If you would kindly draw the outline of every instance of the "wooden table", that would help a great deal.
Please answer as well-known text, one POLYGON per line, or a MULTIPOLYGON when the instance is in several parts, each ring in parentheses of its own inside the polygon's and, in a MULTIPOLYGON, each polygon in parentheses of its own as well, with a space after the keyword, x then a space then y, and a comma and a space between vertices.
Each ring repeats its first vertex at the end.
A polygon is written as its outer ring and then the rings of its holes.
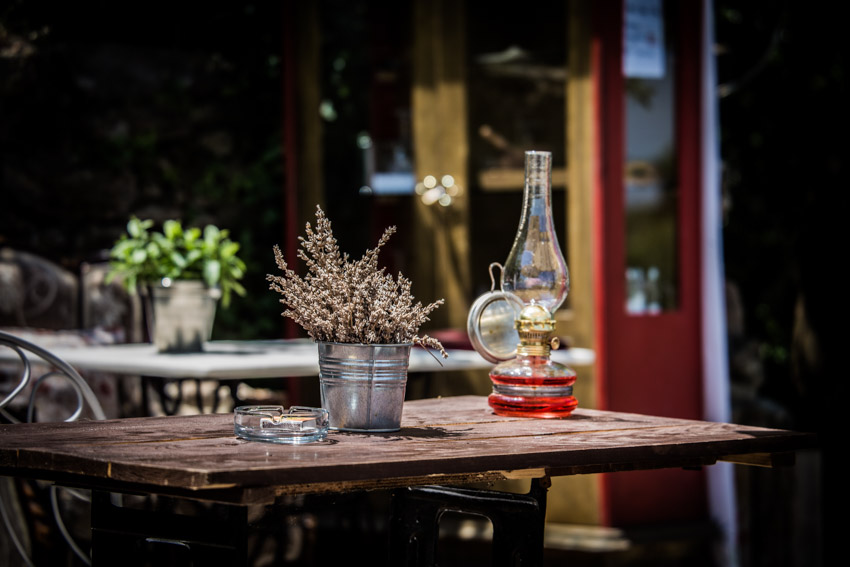
MULTIPOLYGON (((542 420, 500 417, 492 414, 485 397, 464 396, 406 402, 400 432, 373 434, 331 432, 325 441, 300 446, 242 441, 234 435, 232 414, 155 417, 69 423, 0 425, 0 475, 43 479, 106 493, 144 493, 233 505, 237 508, 281 503, 288 495, 415 487, 434 492, 429 505, 461 495, 459 502, 470 502, 463 490, 434 488, 507 479, 534 479, 532 494, 517 503, 523 532, 531 533, 531 548, 541 547, 547 481, 550 476, 675 467, 700 467, 722 460, 763 465, 793 462, 793 452, 815 446, 816 440, 812 434, 745 426, 581 409, 565 420, 542 420)), ((94 556, 98 561, 98 546, 117 545, 116 526, 130 521, 101 494, 92 515, 94 556)), ((229 537, 243 538, 245 532, 211 526, 200 530, 220 543, 229 537)), ((160 517, 136 525, 134 532, 158 529, 165 524, 160 517)), ((393 524, 400 541, 409 536, 410 525, 423 523, 408 516, 409 525, 393 524)), ((502 511, 514 504, 500 500, 495 507, 502 511)), ((413 505, 418 514, 428 506, 417 500, 413 505)), ((235 543, 235 561, 245 551, 235 543)), ((406 547, 400 543, 395 556, 404 555, 406 547)), ((187 528, 182 518, 179 529, 187 528)))

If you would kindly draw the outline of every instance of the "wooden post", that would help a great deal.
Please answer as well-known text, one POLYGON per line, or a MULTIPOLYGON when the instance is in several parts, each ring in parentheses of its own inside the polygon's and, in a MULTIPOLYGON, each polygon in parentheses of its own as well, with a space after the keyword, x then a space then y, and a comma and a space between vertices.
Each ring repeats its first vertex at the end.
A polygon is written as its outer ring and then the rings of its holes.
MULTIPOLYGON (((574 346, 595 349, 595 292, 593 270, 595 209, 594 204, 594 169, 598 161, 596 146, 592 65, 593 20, 588 0, 571 0, 568 5, 567 22, 568 36, 567 125, 567 242, 571 287, 567 302, 556 313, 558 334, 569 336, 574 346)), ((597 474, 554 478, 549 500, 548 521, 558 523, 572 523, 598 525, 603 524, 603 510, 600 479, 597 474)), ((576 368, 578 374, 575 386, 575 394, 581 408, 595 408, 597 403, 595 365, 576 368)))
MULTIPOLYGON (((451 175, 460 187, 468 188, 468 156, 465 51, 465 17, 463 4, 444 0, 435 1, 415 0, 414 5, 413 31, 414 37, 412 111, 416 177, 420 181, 428 175, 436 176, 451 175)), ((414 205, 414 224, 412 237, 416 254, 413 280, 415 294, 425 303, 441 298, 445 299, 446 305, 432 314, 432 327, 465 328, 470 303, 471 283, 469 264, 469 194, 465 191, 453 198, 451 205, 445 207, 437 203, 428 206, 416 195, 414 205)))

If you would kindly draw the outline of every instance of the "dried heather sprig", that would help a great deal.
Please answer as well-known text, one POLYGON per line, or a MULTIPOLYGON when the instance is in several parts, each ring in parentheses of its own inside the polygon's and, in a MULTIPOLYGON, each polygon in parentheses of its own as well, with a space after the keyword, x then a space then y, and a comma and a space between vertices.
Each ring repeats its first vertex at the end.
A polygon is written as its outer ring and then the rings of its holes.
POLYGON ((286 263, 278 245, 274 246, 275 262, 284 275, 267 275, 271 290, 281 293, 280 302, 288 308, 281 315, 290 318, 304 328, 310 337, 318 341, 370 344, 411 343, 439 350, 444 358, 448 356, 442 344, 433 337, 416 335, 432 311, 445 302, 441 299, 426 306, 414 301, 411 291, 411 282, 400 273, 396 280, 382 268, 378 269, 378 255, 396 229, 393 225, 386 229, 375 248, 368 250, 358 261, 349 261, 348 255, 341 254, 330 223, 321 208, 317 206, 315 230, 308 222, 297 254, 305 263, 307 272, 302 279, 286 263))

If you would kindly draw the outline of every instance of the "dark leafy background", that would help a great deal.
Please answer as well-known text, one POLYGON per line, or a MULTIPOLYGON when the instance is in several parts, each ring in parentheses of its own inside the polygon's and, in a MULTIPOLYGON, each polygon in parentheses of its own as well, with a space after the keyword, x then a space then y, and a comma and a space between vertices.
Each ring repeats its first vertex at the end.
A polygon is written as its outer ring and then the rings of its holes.
POLYGON ((262 277, 272 262, 272 245, 282 239, 281 217, 282 159, 281 8, 278 2, 251 3, 216 1, 200 4, 176 2, 40 2, 13 0, 0 7, 0 101, 0 164, 1 168, 0 243, 46 257, 77 273, 82 262, 98 260, 120 234, 131 214, 161 222, 169 218, 183 219, 185 225, 217 224, 238 241, 250 276, 244 280, 250 299, 237 301, 217 316, 215 337, 269 337, 280 333, 276 302, 262 277))

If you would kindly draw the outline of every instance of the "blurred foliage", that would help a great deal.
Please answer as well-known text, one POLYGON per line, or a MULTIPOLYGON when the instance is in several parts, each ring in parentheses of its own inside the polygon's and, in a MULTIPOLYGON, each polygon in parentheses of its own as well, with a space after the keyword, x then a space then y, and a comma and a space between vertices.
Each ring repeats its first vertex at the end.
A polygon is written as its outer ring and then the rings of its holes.
POLYGON ((374 72, 371 67, 370 36, 372 18, 382 6, 371 6, 366 2, 342 0, 323 0, 319 9, 321 34, 319 79, 321 83, 322 100, 320 108, 324 131, 323 160, 329 166, 323 169, 327 217, 332 220, 341 248, 353 256, 375 244, 364 220, 370 217, 371 201, 358 193, 365 183, 364 152, 358 145, 358 135, 370 132, 370 90, 374 72))
POLYGON ((848 69, 843 24, 834 4, 814 6, 789 2, 716 0, 715 10, 720 102, 721 147, 724 170, 725 227, 724 234, 727 278, 739 286, 744 303, 746 332, 759 341, 764 373, 763 394, 780 401, 796 412, 803 425, 821 411, 825 385, 819 384, 827 367, 837 368, 834 315, 841 299, 833 273, 838 235, 838 192, 847 184, 846 102, 848 98, 848 69), (819 361, 801 359, 803 352, 795 342, 795 323, 819 344, 819 361), (805 307, 807 319, 795 318, 795 303, 799 300, 805 307))
POLYGON ((273 266, 272 245, 282 239, 283 150, 282 145, 282 8, 280 3, 213 0, 202 5, 154 1, 114 3, 86 1, 68 3, 15 0, 0 7, 0 158, 3 200, 0 210, 0 244, 42 255, 78 273, 81 262, 104 259, 132 215, 159 223, 172 218, 194 226, 212 224, 228 230, 246 264, 246 297, 238 297, 217 318, 213 338, 279 337, 282 327, 276 298, 268 290, 264 275, 273 266))
POLYGON ((173 219, 164 221, 161 233, 152 229, 153 221, 149 219, 141 220, 134 216, 127 224, 127 232, 122 235, 110 251, 111 270, 106 277, 107 283, 119 276, 129 292, 137 292, 141 286, 157 286, 164 280, 202 280, 210 288, 218 288, 221 293, 222 307, 229 307, 232 294, 245 295, 246 291, 239 282, 245 275, 245 263, 238 257, 239 243, 230 239, 228 230, 221 230, 213 224, 206 225, 202 231, 200 227, 184 227, 180 221, 173 219))

